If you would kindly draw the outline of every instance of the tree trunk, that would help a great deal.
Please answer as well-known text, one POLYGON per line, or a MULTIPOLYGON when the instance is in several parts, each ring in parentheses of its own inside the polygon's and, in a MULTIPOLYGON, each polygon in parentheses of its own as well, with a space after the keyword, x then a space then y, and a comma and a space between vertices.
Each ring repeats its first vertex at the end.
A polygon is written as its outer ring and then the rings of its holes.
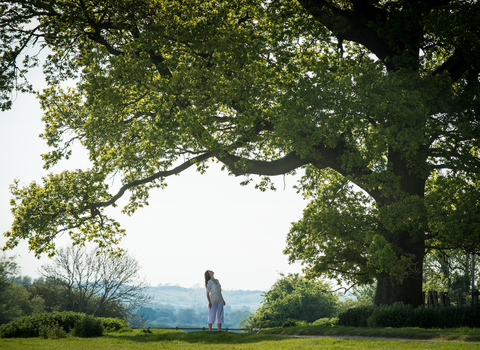
MULTIPOLYGON (((424 300, 422 287, 423 281, 423 263, 425 255, 425 243, 423 237, 419 238, 418 232, 403 232, 398 234, 397 246, 401 248, 402 252, 401 256, 411 257, 412 261, 404 271, 405 275, 401 279, 397 277, 391 277, 388 273, 384 272, 377 275, 377 287, 375 297, 375 305, 391 305, 396 302, 402 302, 416 307, 424 304, 424 300)), ((398 255, 398 260, 402 257, 398 255)))
MULTIPOLYGON (((383 273, 377 276, 377 285, 374 304, 378 306, 385 305, 391 305, 396 302, 402 302, 416 307, 424 304, 424 300, 422 288, 422 271, 421 270, 417 273, 411 273, 401 281, 399 281, 394 278, 392 279, 388 274, 383 273)), ((415 268, 423 268, 423 255, 418 264, 422 265, 415 268)))
POLYGON ((416 307, 424 304, 424 300, 422 287, 423 265, 425 254, 425 231, 427 227, 427 221, 426 210, 423 203, 425 184, 427 175, 416 173, 409 168, 406 162, 398 152, 390 152, 393 172, 399 180, 400 192, 382 200, 380 206, 385 208, 387 222, 396 227, 398 231, 381 228, 386 239, 400 250, 397 257, 399 260, 403 257, 412 258, 411 263, 404 269, 404 276, 399 277, 392 277, 386 272, 380 272, 377 276, 377 287, 375 297, 375 305, 391 305, 396 302, 402 302, 416 307))

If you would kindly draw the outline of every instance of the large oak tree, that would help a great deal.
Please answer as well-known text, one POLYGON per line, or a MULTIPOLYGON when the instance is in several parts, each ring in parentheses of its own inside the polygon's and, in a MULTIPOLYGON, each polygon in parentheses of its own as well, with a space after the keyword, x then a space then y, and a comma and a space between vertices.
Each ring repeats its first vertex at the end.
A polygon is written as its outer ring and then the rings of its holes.
POLYGON ((54 237, 67 231, 76 245, 91 239, 107 250, 112 249, 124 233, 118 222, 106 216, 104 209, 129 192, 130 200, 123 212, 130 214, 147 203, 149 190, 163 187, 169 177, 195 165, 205 171, 210 160, 220 161, 235 175, 259 174, 265 176, 258 186, 269 188, 269 176, 287 174, 303 166, 306 173, 298 188, 311 200, 299 222, 293 225, 287 240, 286 254, 305 263, 306 273, 314 277, 323 274, 362 284, 377 280, 376 304, 390 304, 398 300, 415 305, 422 304, 422 265, 425 254, 434 249, 460 248, 474 252, 479 250, 480 234, 478 228, 479 112, 480 3, 466 0, 392 1, 354 0, 205 1, 129 0, 21 0, 0 2, 1 100, 3 109, 10 108, 10 91, 31 89, 24 77, 28 68, 36 63, 34 56, 24 58, 25 49, 35 44, 52 50, 43 66, 49 88, 39 94, 46 126, 43 137, 54 150, 43 156, 47 169, 68 156, 75 141, 87 149, 93 166, 88 170, 67 171, 45 177, 43 183, 20 187, 18 182, 12 185, 14 221, 5 247, 12 248, 24 238, 36 254, 54 252, 54 237), (113 175, 121 179, 122 188, 111 194, 105 180, 113 175), (75 81, 75 88, 65 88, 65 82, 75 81))

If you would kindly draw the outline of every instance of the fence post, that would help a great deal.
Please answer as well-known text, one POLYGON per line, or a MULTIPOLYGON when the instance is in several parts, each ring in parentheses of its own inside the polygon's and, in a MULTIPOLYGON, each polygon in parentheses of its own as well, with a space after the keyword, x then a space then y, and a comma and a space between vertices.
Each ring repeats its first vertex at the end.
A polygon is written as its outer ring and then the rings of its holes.
POLYGON ((448 306, 446 304, 446 299, 445 292, 441 292, 439 293, 440 301, 440 307, 444 307, 448 306))
POLYGON ((438 307, 437 291, 428 291, 428 295, 427 306, 430 307, 438 307))
POLYGON ((457 306, 461 306, 462 304, 462 290, 460 289, 458 289, 458 294, 457 292, 458 298, 457 306))

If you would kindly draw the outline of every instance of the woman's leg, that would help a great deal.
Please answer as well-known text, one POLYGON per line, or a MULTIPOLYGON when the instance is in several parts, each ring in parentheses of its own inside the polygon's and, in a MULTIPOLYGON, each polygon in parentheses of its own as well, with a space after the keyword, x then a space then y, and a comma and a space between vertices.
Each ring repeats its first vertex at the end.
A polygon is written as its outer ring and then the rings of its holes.
POLYGON ((217 325, 219 331, 221 330, 222 324, 223 322, 224 324, 224 312, 223 303, 218 303, 218 307, 216 311, 217 325))
POLYGON ((215 321, 215 317, 217 312, 217 307, 215 304, 217 303, 212 303, 212 307, 209 309, 208 324, 209 331, 212 331, 212 326, 215 321))

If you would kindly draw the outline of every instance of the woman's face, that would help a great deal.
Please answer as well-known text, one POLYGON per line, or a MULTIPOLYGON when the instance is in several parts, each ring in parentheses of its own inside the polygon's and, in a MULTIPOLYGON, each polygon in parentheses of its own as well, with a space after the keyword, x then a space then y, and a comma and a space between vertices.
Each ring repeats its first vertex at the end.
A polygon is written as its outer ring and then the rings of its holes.
POLYGON ((214 272, 213 271, 209 271, 210 278, 213 279, 214 279, 214 272))

